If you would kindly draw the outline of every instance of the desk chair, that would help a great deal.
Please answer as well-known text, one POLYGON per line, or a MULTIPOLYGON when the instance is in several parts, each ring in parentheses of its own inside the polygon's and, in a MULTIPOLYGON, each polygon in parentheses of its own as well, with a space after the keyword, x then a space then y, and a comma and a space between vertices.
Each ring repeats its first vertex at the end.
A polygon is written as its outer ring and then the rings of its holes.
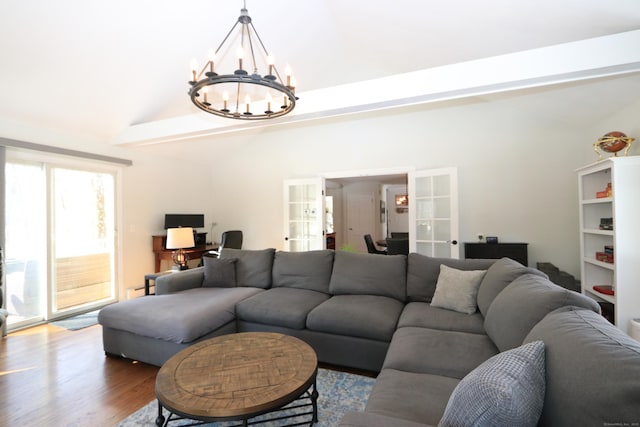
POLYGON ((367 234, 363 236, 367 247, 368 253, 379 254, 387 254, 387 252, 386 251, 382 251, 377 249, 370 234, 367 234))
POLYGON ((218 250, 212 251, 207 252, 203 254, 203 257, 212 257, 216 258, 219 257, 221 251, 225 248, 242 249, 243 236, 243 232, 240 230, 233 230, 229 231, 222 232, 221 241, 218 250))
POLYGON ((409 255, 409 239, 403 238, 387 238, 387 254, 391 255, 400 254, 409 255))

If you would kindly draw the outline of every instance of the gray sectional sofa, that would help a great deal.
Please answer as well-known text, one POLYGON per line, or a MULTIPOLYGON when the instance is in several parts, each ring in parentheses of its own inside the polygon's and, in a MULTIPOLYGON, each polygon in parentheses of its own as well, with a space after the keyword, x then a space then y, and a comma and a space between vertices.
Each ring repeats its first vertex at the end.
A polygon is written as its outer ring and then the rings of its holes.
POLYGON ((100 310, 105 353, 159 365, 183 348, 201 340, 222 334, 246 331, 274 331, 296 336, 309 343, 316 351, 320 362, 379 372, 364 412, 347 413, 342 422, 342 426, 507 425, 582 426, 622 425, 640 422, 640 344, 613 327, 599 313, 599 306, 589 298, 551 283, 544 274, 506 258, 499 260, 461 260, 432 258, 417 254, 388 256, 328 250, 292 253, 282 251, 225 249, 219 259, 207 259, 206 266, 160 277, 156 283, 156 295, 117 303, 100 310))

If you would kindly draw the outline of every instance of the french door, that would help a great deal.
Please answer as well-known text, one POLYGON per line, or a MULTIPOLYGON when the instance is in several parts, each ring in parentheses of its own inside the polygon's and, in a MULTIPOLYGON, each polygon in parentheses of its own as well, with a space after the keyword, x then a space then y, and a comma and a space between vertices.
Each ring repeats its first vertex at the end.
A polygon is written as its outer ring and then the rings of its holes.
POLYGON ((9 157, 5 166, 5 234, 6 286, 7 307, 10 314, 7 320, 9 329, 13 329, 97 307, 116 300, 116 204, 116 171, 89 168, 9 157))
POLYGON ((442 168, 438 169, 410 172, 408 182, 409 204, 410 250, 427 256, 449 258, 459 258, 458 233, 457 168, 442 168))
POLYGON ((286 180, 284 184, 285 240, 285 250, 295 252, 326 249, 325 232, 325 225, 324 178, 314 178, 312 179, 286 180))

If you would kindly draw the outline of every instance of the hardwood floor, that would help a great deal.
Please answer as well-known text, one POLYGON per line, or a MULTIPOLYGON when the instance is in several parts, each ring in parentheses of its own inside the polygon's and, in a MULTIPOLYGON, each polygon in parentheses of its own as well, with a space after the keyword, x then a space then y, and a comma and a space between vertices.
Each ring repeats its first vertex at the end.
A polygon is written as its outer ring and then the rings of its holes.
POLYGON ((70 331, 49 325, 43 325, 10 334, 1 340, 0 349, 0 426, 113 426, 155 398, 154 393, 155 379, 158 367, 105 356, 102 347, 102 328, 98 325, 76 331, 70 331))

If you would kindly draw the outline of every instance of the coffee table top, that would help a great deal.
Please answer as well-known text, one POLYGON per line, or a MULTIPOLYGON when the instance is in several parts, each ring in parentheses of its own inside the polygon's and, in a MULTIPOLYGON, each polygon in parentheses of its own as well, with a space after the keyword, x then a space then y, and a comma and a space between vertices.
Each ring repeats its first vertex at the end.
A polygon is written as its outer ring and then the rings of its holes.
POLYGON ((169 359, 160 369, 156 378, 156 396, 162 405, 177 414, 207 421, 248 418, 283 406, 298 397, 314 383, 317 370, 317 356, 309 345, 294 337, 276 333, 247 332, 221 336, 200 342, 181 351, 169 359))

